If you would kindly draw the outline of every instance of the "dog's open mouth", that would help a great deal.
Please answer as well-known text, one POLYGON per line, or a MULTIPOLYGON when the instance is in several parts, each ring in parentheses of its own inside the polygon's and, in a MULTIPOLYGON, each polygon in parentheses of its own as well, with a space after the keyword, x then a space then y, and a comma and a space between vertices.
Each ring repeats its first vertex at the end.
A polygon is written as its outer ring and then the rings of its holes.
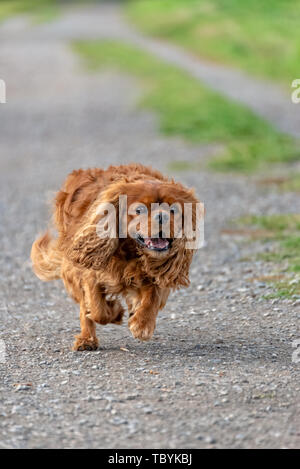
POLYGON ((172 239, 162 237, 162 236, 150 238, 144 238, 140 235, 138 235, 136 239, 137 240, 139 244, 148 249, 156 251, 164 251, 168 250, 171 246, 172 242, 172 239))

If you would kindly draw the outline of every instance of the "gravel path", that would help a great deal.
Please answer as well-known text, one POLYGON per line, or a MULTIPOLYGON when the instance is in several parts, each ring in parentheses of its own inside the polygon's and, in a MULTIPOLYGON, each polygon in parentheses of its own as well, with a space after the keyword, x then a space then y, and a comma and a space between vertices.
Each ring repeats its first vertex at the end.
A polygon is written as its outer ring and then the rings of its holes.
POLYGON ((75 168, 135 161, 150 164, 166 172, 169 161, 207 158, 213 148, 188 145, 179 139, 166 138, 158 134, 156 116, 136 109, 140 91, 138 84, 131 78, 108 73, 90 75, 83 70, 69 48, 68 39, 90 36, 105 37, 108 31, 116 37, 123 34, 114 8, 99 7, 98 17, 94 8, 68 13, 56 22, 34 28, 23 19, 13 19, 0 28, 0 69, 8 90, 8 104, 0 106, 0 195, 1 235, 0 272, 0 339, 6 343, 6 362, 0 364, 0 447, 8 448, 98 447, 117 448, 278 447, 295 448, 300 446, 299 364, 292 363, 292 341, 299 338, 300 305, 298 300, 269 302, 260 298, 271 289, 258 279, 270 268, 261 262, 242 261, 254 248, 221 233, 229 220, 245 213, 273 213, 299 211, 300 201, 293 195, 259 190, 246 179, 208 173, 182 173, 180 179, 197 190, 207 209, 206 230, 206 246, 197 256, 192 268, 192 284, 191 289, 174 294, 160 316, 154 340, 145 344, 133 341, 126 326, 98 328, 102 346, 98 352, 74 353, 69 349, 79 326, 77 306, 68 298, 59 282, 42 284, 32 274, 28 258, 32 241, 45 224, 49 213, 48 202, 69 171, 75 168))

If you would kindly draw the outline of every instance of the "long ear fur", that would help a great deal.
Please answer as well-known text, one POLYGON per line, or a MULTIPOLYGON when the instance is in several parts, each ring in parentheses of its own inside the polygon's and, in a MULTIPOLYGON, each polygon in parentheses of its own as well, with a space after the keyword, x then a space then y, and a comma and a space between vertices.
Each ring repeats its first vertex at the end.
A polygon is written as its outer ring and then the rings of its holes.
MULTIPOLYGON (((109 259, 118 247, 118 238, 101 238, 97 233, 97 227, 100 217, 97 213, 97 207, 102 202, 108 202, 115 203, 115 200, 110 200, 110 194, 103 191, 102 170, 96 169, 83 170, 73 171, 67 179, 62 190, 56 195, 56 200, 55 223, 59 232, 59 238, 58 242, 60 249, 64 251, 69 259, 77 265, 98 270, 105 267, 109 259)), ((118 209, 117 203, 115 204, 116 210, 118 209)))
POLYGON ((92 207, 85 216, 85 222, 83 226, 81 225, 74 235, 70 246, 67 250, 67 255, 69 259, 76 264, 89 268, 100 270, 106 267, 112 256, 118 247, 119 243, 118 234, 118 221, 119 199, 119 195, 127 192, 124 192, 126 188, 123 183, 118 182, 113 184, 107 189, 103 191, 98 199, 93 203, 92 207), (101 218, 97 210, 101 203, 108 203, 114 206, 116 213, 116 238, 107 237, 103 238, 98 235, 97 230, 97 225, 101 218))
POLYGON ((97 198, 101 189, 101 181, 100 181, 103 171, 99 169, 90 169, 86 170, 75 170, 69 175, 61 191, 59 191, 56 197, 55 202, 56 207, 54 220, 60 234, 67 236, 71 234, 73 236, 86 213, 97 198))
POLYGON ((97 233, 95 224, 87 224, 76 236, 71 247, 67 252, 68 258, 73 262, 87 268, 92 268, 96 270, 99 270, 105 267, 117 248, 119 243, 118 238, 100 238, 97 233))

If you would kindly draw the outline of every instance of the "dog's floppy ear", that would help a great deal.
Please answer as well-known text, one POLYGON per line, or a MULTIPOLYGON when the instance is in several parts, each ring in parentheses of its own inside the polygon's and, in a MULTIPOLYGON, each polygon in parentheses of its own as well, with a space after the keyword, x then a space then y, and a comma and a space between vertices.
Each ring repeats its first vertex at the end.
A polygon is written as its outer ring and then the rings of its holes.
POLYGON ((106 190, 101 192, 100 196, 93 203, 91 208, 87 212, 84 217, 84 223, 81 223, 68 244, 67 251, 67 256, 73 262, 84 267, 99 270, 106 267, 109 261, 119 245, 118 232, 119 192, 121 189, 118 184, 114 184, 106 190))
POLYGON ((100 238, 97 232, 97 228, 96 224, 87 224, 84 228, 77 233, 70 248, 67 252, 68 258, 73 262, 87 268, 91 268, 98 270, 105 268, 109 260, 116 250, 118 246, 119 242, 118 238, 100 238))
POLYGON ((60 234, 65 235, 74 234, 88 209, 90 208, 99 195, 100 190, 101 188, 99 178, 100 180, 102 170, 96 169, 80 170, 75 170, 68 176, 62 189, 57 193, 55 201, 55 215, 54 220, 60 234))

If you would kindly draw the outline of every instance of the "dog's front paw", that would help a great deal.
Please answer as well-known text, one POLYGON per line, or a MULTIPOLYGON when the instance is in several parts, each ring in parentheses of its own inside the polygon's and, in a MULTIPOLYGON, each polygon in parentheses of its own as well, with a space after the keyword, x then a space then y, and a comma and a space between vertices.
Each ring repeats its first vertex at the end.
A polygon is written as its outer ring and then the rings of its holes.
POLYGON ((153 335, 155 328, 155 320, 145 320, 134 315, 130 318, 129 323, 129 328, 134 338, 138 339, 142 341, 146 341, 151 339, 153 335))
POLYGON ((92 351, 97 350, 99 346, 99 341, 95 338, 85 338, 80 336, 76 336, 76 339, 73 346, 73 350, 76 351, 92 351))

